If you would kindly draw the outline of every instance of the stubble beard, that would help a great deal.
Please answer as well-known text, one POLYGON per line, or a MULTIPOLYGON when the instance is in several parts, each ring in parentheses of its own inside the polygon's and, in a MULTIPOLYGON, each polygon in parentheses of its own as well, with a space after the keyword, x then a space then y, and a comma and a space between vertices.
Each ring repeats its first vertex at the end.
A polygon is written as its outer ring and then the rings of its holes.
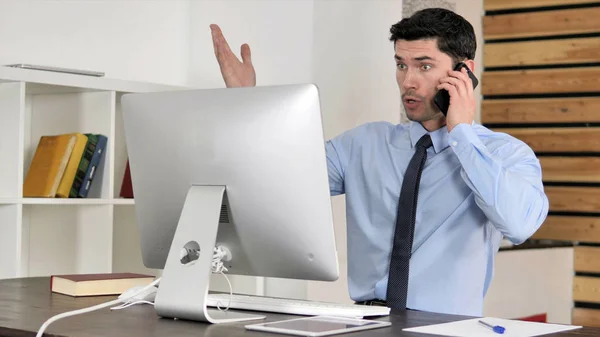
POLYGON ((425 103, 425 110, 423 114, 416 114, 412 113, 404 106, 404 102, 402 102, 407 117, 410 121, 419 122, 424 122, 432 120, 439 119, 443 116, 439 110, 434 108, 431 103, 425 103))

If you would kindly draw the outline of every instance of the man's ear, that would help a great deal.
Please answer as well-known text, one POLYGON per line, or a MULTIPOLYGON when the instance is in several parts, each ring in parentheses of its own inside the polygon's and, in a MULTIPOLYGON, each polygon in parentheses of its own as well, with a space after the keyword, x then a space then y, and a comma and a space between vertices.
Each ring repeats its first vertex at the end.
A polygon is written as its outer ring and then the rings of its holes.
POLYGON ((468 66, 472 73, 473 72, 475 71, 475 64, 474 60, 472 60, 468 59, 470 60, 465 60, 463 63, 468 66))

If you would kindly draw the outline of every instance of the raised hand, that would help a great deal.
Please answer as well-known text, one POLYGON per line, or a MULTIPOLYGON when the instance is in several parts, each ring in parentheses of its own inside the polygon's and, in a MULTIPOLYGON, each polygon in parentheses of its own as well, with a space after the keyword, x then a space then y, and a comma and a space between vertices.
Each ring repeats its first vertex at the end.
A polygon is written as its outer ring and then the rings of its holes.
POLYGON ((241 55, 242 61, 232 52, 218 25, 217 24, 210 25, 211 30, 215 55, 219 64, 221 73, 227 87, 229 88, 255 86, 256 84, 256 77, 255 70, 251 61, 251 52, 248 44, 243 44, 241 47, 241 55))
POLYGON ((443 89, 448 90, 450 97, 450 103, 446 119, 446 123, 449 133, 457 125, 461 123, 471 124, 474 119, 476 110, 476 103, 474 95, 474 91, 472 82, 464 68, 461 68, 461 71, 449 71, 448 76, 440 79, 440 84, 436 86, 438 90, 443 89))

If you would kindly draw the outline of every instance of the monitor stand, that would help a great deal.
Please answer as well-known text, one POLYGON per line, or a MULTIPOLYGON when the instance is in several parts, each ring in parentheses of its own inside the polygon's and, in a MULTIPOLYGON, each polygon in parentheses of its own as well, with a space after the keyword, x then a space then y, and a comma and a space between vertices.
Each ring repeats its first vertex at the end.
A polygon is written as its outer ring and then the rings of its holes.
POLYGON ((221 207, 225 194, 225 186, 192 186, 188 192, 170 249, 155 300, 155 309, 158 315, 162 317, 200 321, 211 323, 225 323, 264 319, 265 316, 229 311, 223 311, 213 308, 208 308, 206 302, 212 270, 211 265, 218 229, 221 207))

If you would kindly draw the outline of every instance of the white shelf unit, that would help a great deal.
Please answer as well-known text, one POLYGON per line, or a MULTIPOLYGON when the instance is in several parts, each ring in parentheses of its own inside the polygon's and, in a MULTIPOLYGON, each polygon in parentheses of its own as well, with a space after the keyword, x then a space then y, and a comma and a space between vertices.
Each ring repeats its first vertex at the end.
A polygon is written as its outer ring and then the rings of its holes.
POLYGON ((147 269, 142 265, 134 208, 134 200, 118 198, 128 155, 126 150, 120 103, 121 96, 126 93, 179 90, 188 89, 181 87, 125 81, 107 78, 0 67, 0 278, 26 277, 70 273, 120 272, 124 271, 154 273, 159 272, 147 269), (40 137, 44 135, 68 133, 101 133, 108 137, 107 150, 99 167, 88 198, 83 199, 35 198, 23 198, 22 186, 40 137))

